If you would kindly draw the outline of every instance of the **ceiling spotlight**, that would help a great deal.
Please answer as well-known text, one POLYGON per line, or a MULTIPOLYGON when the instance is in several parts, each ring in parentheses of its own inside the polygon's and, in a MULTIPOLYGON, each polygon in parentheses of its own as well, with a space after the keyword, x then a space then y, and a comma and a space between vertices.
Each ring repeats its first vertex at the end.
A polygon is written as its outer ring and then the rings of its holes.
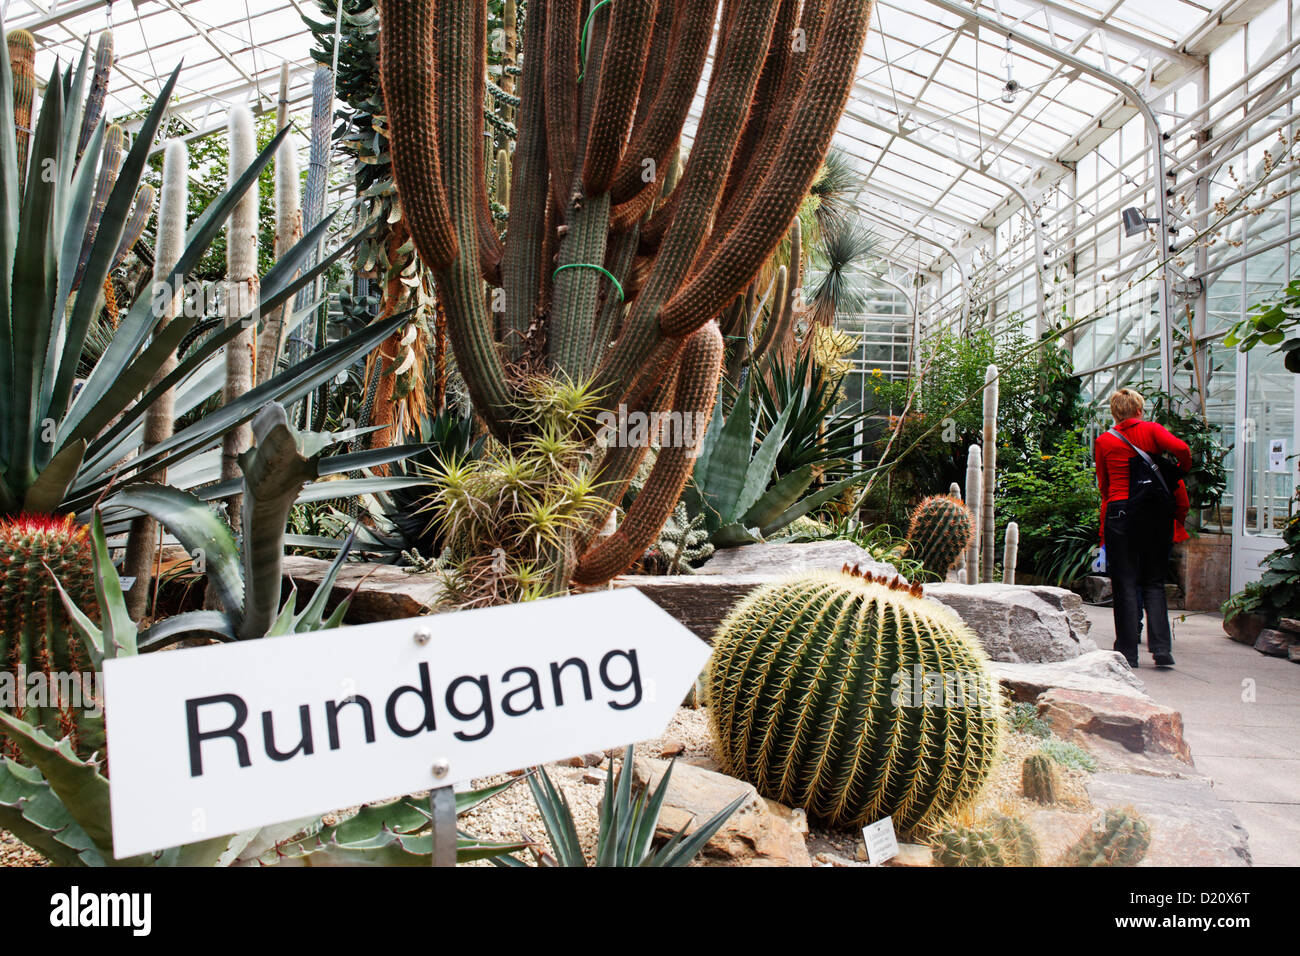
POLYGON ((1007 38, 1006 51, 1003 61, 1007 74, 1007 79, 1001 95, 1002 102, 1006 104, 1013 104, 1021 86, 1012 76, 1012 39, 1010 33, 1007 38))
POLYGON ((1126 237, 1133 237, 1145 231, 1147 225, 1159 223, 1159 219, 1144 216, 1142 212, 1136 207, 1127 207, 1122 212, 1122 223, 1126 237))

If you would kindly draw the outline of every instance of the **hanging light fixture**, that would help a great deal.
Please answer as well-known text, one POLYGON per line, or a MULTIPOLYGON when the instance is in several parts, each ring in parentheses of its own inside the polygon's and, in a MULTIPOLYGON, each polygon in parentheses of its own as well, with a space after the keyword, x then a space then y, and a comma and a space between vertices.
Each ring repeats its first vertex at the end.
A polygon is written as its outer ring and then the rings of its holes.
POLYGON ((1146 226, 1159 223, 1159 218, 1146 217, 1137 207, 1127 207, 1122 212, 1122 223, 1126 237, 1133 237, 1145 231, 1146 226))
POLYGON ((1007 78, 1001 97, 1003 104, 1013 104, 1021 87, 1018 81, 1014 79, 1013 74, 1012 55, 1013 57, 1011 34, 1007 36, 1006 51, 1003 62, 1006 69, 1007 78))

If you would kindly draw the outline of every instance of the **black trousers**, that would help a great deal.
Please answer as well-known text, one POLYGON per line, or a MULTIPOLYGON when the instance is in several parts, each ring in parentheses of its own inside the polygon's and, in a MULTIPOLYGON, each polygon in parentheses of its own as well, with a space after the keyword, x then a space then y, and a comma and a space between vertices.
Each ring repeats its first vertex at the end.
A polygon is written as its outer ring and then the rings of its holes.
POLYGON ((1129 510, 1127 501, 1116 501, 1107 506, 1105 529, 1106 558, 1113 588, 1113 610, 1116 638, 1114 648, 1134 664, 1138 659, 1138 642, 1144 605, 1146 615, 1148 649, 1154 655, 1171 654, 1171 639, 1165 590, 1169 554, 1172 543, 1172 514, 1137 514, 1129 510))

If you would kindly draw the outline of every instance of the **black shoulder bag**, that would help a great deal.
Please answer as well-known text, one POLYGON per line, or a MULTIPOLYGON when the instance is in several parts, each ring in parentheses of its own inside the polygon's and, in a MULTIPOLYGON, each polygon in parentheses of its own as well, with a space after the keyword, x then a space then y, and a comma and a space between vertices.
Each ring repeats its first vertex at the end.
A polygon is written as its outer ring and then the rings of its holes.
POLYGON ((1162 455, 1154 459, 1146 452, 1139 448, 1115 427, 1108 432, 1123 441, 1135 452, 1135 456, 1129 460, 1128 499, 1131 510, 1137 513, 1174 512, 1174 497, 1173 490, 1184 476, 1184 472, 1162 455))

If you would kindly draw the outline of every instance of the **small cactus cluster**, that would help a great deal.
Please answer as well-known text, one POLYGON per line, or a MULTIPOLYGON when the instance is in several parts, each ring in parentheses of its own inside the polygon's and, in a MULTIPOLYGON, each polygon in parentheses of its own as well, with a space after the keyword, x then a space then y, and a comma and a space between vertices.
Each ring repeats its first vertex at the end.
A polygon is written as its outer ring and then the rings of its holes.
POLYGON ((935 495, 922 500, 912 515, 907 536, 910 557, 920 562, 927 573, 943 578, 962 558, 970 542, 974 529, 974 520, 963 502, 957 497, 946 495, 935 495))
POLYGON ((710 541, 703 513, 690 517, 684 504, 679 503, 666 522, 656 545, 646 553, 643 563, 648 572, 665 575, 692 574, 695 566, 711 557, 715 550, 710 541))
POLYGON ((834 827, 858 826, 890 814, 904 832, 972 803, 990 773, 998 750, 1001 703, 983 651, 966 625, 948 609, 922 598, 920 586, 846 568, 840 573, 816 572, 756 589, 733 609, 719 629, 705 679, 716 752, 725 772, 750 781, 763 795, 806 810, 811 818, 834 827))
POLYGON ((1051 760, 1043 754, 1032 754, 1024 759, 1022 766, 1022 791, 1025 797, 1040 803, 1054 803, 1058 800, 1057 776, 1051 760))
POLYGON ((1020 818, 1004 814, 994 814, 987 819, 970 824, 951 823, 938 827, 929 839, 934 861, 943 867, 1030 867, 1038 865, 1039 859, 1038 845, 1030 829, 1020 818))
MULTIPOLYGON (((62 698, 70 690, 69 677, 89 672, 89 660, 73 629, 56 587, 56 577, 76 605, 91 614, 96 605, 93 559, 85 528, 75 526, 71 515, 65 517, 25 514, 0 520, 0 677, 0 708, 43 729, 56 740, 71 736, 76 751, 95 749, 102 738, 102 723, 91 732, 85 708, 62 698), (28 689, 43 684, 48 693, 48 705, 28 707, 28 689), (40 673, 45 681, 29 680, 40 673)), ((18 752, 8 740, 0 741, 4 754, 15 758, 18 752)))
POLYGON ((1099 867, 1103 866, 1124 867, 1136 866, 1145 856, 1150 846, 1151 836, 1149 824, 1133 809, 1111 808, 1106 810, 1095 826, 1066 851, 1062 865, 1077 867, 1099 867))

